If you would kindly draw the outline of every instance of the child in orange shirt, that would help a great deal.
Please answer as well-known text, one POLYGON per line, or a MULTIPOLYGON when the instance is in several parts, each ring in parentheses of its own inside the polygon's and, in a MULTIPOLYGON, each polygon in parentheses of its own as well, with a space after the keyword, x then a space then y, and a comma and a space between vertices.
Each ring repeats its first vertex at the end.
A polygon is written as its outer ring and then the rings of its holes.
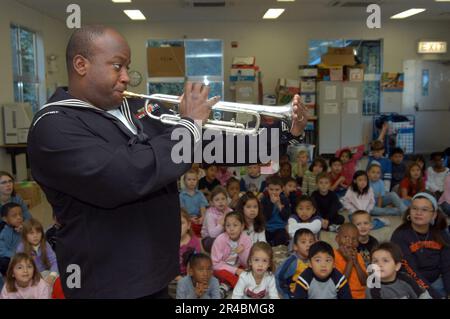
POLYGON ((357 227, 349 223, 344 223, 339 229, 336 237, 336 241, 339 247, 335 252, 335 267, 348 279, 351 292, 353 299, 364 299, 366 286, 367 274, 364 261, 361 255, 357 252, 358 240, 358 231, 357 227))

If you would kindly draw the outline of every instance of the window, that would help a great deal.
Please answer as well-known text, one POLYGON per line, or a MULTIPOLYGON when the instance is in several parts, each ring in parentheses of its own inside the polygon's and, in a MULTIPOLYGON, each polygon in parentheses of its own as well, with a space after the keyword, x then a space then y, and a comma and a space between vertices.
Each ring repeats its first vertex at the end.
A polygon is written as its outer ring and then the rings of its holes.
POLYGON ((380 82, 382 70, 382 40, 348 40, 340 39, 338 40, 311 40, 309 43, 309 65, 315 65, 321 63, 321 56, 326 53, 329 47, 354 47, 357 52, 356 57, 359 63, 366 65, 365 72, 364 86, 363 115, 372 115, 380 113, 380 107, 381 91, 380 82))
POLYGON ((39 103, 39 79, 37 65, 37 44, 36 33, 25 28, 15 25, 11 25, 11 38, 13 66, 14 97, 16 102, 29 102, 32 106, 33 112, 37 111, 39 103))
MULTIPOLYGON (((188 80, 204 82, 204 80, 208 80, 210 87, 210 97, 217 95, 224 97, 223 62, 223 40, 201 39, 190 39, 188 40, 149 40, 147 46, 150 47, 175 46, 185 46, 185 57, 186 75, 188 80)), ((164 77, 162 78, 148 78, 148 88, 149 94, 158 93, 178 95, 182 95, 185 78, 164 77)))

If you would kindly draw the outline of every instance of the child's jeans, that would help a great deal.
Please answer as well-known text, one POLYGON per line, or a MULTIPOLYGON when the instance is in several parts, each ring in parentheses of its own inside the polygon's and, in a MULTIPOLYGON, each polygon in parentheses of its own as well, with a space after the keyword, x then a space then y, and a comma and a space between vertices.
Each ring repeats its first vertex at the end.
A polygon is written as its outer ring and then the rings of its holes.
POLYGON ((440 204, 440 207, 445 214, 449 217, 450 217, 450 204, 446 202, 442 202, 444 203, 440 204))
POLYGON ((376 216, 395 216, 402 215, 404 211, 406 211, 407 207, 395 192, 391 192, 384 194, 386 195, 382 197, 382 207, 374 207, 374 208, 370 213, 371 215, 376 216), (396 207, 386 207, 387 205, 391 205, 392 204, 396 207))

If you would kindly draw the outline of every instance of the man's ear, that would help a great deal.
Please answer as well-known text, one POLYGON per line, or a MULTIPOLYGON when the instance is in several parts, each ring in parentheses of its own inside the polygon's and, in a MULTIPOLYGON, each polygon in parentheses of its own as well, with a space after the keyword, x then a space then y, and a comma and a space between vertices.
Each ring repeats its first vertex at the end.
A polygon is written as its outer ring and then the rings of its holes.
POLYGON ((395 270, 398 272, 400 269, 402 265, 401 263, 396 263, 395 270))
POLYGON ((72 66, 74 70, 78 75, 82 76, 86 75, 88 69, 90 64, 89 60, 87 59, 83 56, 79 54, 73 58, 72 66))
POLYGON ((190 276, 194 275, 193 274, 193 272, 191 267, 188 263, 187 270, 187 274, 190 276))
POLYGON ((7 220, 6 217, 2 217, 2 219, 6 224, 7 220))

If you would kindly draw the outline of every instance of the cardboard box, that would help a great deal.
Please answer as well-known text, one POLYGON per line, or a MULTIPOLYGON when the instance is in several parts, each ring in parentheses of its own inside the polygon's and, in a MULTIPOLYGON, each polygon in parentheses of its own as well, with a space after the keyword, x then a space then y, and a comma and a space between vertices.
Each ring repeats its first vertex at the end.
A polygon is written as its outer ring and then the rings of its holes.
POLYGON ((185 77, 185 47, 165 47, 155 48, 149 47, 151 48, 147 48, 147 54, 148 76, 151 77, 185 77))
POLYGON ((338 66, 336 67, 330 67, 330 80, 333 81, 343 81, 343 68, 342 66, 338 66))
POLYGON ((352 66, 356 64, 352 47, 339 48, 335 48, 329 47, 327 53, 321 57, 321 63, 326 65, 329 66, 341 66, 348 65, 352 66))
POLYGON ((257 104, 258 102, 259 91, 258 90, 258 82, 256 81, 239 81, 234 84, 235 91, 235 101, 240 103, 257 104))
POLYGON ((302 80, 300 83, 300 92, 303 93, 315 93, 316 91, 316 81, 314 80, 302 80))
POLYGON ((276 105, 277 101, 276 96, 274 95, 264 94, 263 99, 263 105, 269 105, 271 106, 276 105))
POLYGON ((318 73, 318 71, 317 67, 308 65, 300 65, 299 68, 299 77, 317 77, 318 73))
POLYGON ((316 115, 316 110, 315 106, 307 106, 308 114, 308 116, 313 117, 317 116, 316 115))
POLYGON ((233 57, 232 61, 232 65, 238 65, 242 66, 244 65, 251 66, 255 65, 255 61, 256 61, 255 57, 233 57))
POLYGON ((30 208, 31 208, 41 203, 42 201, 41 189, 40 188, 36 182, 28 181, 24 181, 26 182, 15 183, 15 184, 14 188, 17 194, 26 202, 29 207, 30 208))
POLYGON ((346 78, 348 81, 363 82, 364 80, 364 69, 361 65, 361 67, 347 67, 346 70, 346 78))
POLYGON ((305 106, 313 106, 313 108, 316 104, 316 96, 317 95, 308 93, 308 94, 300 94, 301 100, 305 106))
POLYGON ((276 90, 275 90, 277 94, 277 104, 279 105, 283 105, 288 103, 292 100, 294 95, 299 93, 300 91, 300 81, 296 79, 292 79, 280 78, 277 82, 276 90))

